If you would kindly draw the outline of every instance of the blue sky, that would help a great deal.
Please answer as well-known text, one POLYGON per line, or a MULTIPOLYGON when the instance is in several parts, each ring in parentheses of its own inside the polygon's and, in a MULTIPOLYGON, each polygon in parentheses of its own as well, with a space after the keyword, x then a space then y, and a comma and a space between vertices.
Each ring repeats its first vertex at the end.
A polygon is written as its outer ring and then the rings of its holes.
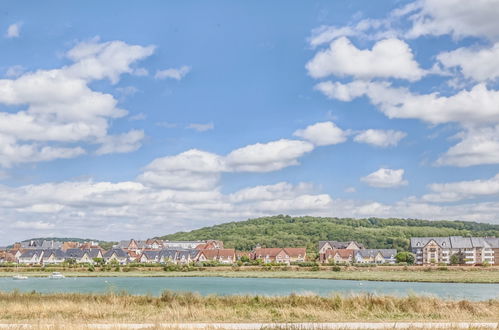
POLYGON ((103 239, 141 238, 251 217, 278 214, 350 217, 398 217, 472 220, 498 224, 499 165, 499 42, 498 3, 494 1, 425 0, 421 1, 279 1, 255 3, 238 1, 184 2, 151 1, 145 4, 123 1, 68 3, 63 1, 8 3, 0 5, 0 200, 0 245, 35 236, 84 236, 103 239))

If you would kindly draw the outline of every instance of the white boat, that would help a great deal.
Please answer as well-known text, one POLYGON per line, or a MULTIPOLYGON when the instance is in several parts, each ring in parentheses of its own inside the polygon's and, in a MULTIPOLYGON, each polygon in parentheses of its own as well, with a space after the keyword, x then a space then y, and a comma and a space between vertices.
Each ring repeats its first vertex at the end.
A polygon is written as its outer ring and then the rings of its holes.
POLYGON ((27 280, 28 278, 29 277, 25 276, 18 274, 19 275, 14 275, 12 278, 15 280, 27 280))
POLYGON ((54 272, 48 277, 51 279, 63 279, 66 277, 63 275, 59 272, 54 272))

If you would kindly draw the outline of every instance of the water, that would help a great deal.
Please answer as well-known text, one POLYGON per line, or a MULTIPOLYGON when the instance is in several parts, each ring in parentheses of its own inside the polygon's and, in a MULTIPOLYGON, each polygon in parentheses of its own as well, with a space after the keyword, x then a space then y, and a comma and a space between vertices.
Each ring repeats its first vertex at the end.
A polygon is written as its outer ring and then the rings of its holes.
POLYGON ((100 293, 125 291, 131 294, 148 294, 157 296, 166 290, 198 292, 202 295, 216 294, 221 295, 288 295, 292 293, 303 294, 312 293, 325 296, 333 294, 362 294, 369 293, 381 295, 388 295, 405 296, 409 294, 428 295, 449 299, 461 299, 476 300, 499 299, 499 284, 431 283, 365 281, 306 279, 247 278, 194 277, 91 277, 89 278, 68 278, 60 280, 53 280, 46 278, 32 278, 22 281, 17 281, 10 278, 0 278, 0 291, 9 291, 18 290, 24 292, 36 291, 43 293, 100 293))

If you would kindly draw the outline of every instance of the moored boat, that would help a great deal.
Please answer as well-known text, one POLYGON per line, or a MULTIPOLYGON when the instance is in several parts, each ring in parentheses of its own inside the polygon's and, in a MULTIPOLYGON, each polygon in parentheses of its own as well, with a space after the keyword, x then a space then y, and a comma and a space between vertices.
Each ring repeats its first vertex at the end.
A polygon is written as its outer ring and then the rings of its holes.
POLYGON ((23 275, 17 274, 18 275, 14 275, 12 278, 15 280, 27 280, 28 278, 28 277, 23 275))
POLYGON ((48 277, 51 279, 64 279, 65 277, 64 275, 59 272, 54 272, 48 277))

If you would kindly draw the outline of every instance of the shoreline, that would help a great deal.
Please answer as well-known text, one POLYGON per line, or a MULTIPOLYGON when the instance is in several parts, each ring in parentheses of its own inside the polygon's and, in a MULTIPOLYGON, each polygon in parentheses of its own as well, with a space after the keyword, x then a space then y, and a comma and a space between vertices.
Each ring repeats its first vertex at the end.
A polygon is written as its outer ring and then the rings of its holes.
POLYGON ((280 270, 212 269, 185 271, 167 271, 144 268, 131 271, 100 271, 92 272, 79 269, 49 269, 45 271, 30 271, 20 270, 0 271, 0 278, 12 277, 13 275, 20 274, 30 277, 48 277, 52 271, 60 271, 67 277, 89 277, 93 278, 102 277, 176 277, 210 277, 233 278, 270 278, 293 279, 314 279, 337 280, 368 281, 393 282, 452 283, 499 284, 499 267, 481 269, 471 268, 441 269, 437 268, 431 269, 425 268, 408 270, 384 267, 363 268, 363 269, 344 267, 341 271, 321 270, 317 271, 307 270, 280 270))

